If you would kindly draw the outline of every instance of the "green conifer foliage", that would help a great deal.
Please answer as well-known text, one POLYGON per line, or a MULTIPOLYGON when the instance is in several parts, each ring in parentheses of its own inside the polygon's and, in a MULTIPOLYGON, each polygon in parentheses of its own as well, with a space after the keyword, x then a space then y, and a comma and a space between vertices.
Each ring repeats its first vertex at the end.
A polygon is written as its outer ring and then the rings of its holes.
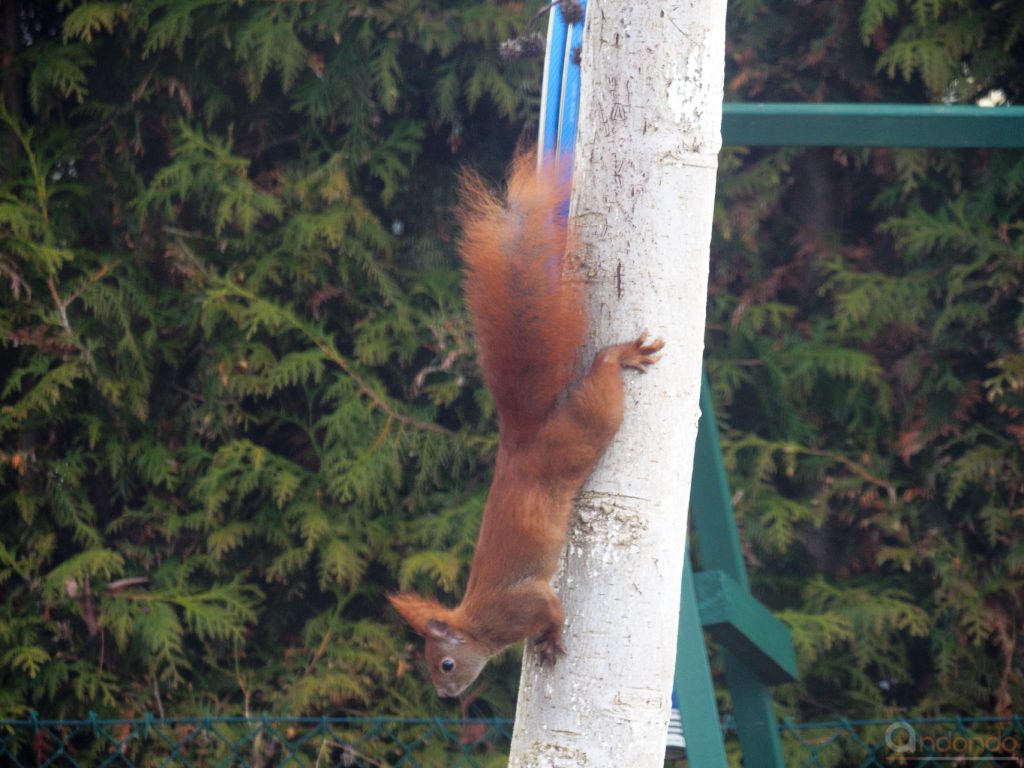
MULTIPOLYGON (((46 716, 271 712, 284 714, 421 713, 438 706, 418 675, 405 673, 405 635, 382 596, 400 583, 450 593, 464 580, 494 442, 488 403, 477 376, 452 253, 453 172, 463 161, 499 169, 534 103, 540 63, 501 63, 497 43, 528 25, 531 14, 519 4, 428 2, 213 3, 168 1, 31 3, 13 2, 15 56, 5 72, 0 193, 1 354, 4 368, 0 408, 0 515, 0 717, 24 715, 31 707, 46 716)), ((509 690, 496 685, 490 697, 509 706, 509 690)))
MULTIPOLYGON (((1019 712, 1024 704, 1020 634, 1024 621, 1024 438, 1021 355, 1024 350, 1024 210, 1022 194, 1022 152, 823 148, 728 150, 723 154, 709 307, 708 364, 754 586, 793 628, 803 680, 779 691, 785 711, 799 719, 1019 712)), ((762 1, 731 4, 727 77, 735 100, 910 102, 1022 99, 1024 7, 1014 3, 892 2, 802 4, 800 12, 762 1)))
MULTIPOLYGON (((37 2, 6 0, 0 135, 0 718, 36 709, 44 716, 227 713, 424 715, 441 709, 406 647, 407 631, 385 607, 384 591, 409 587, 455 599, 465 579, 495 446, 492 405, 478 378, 452 250, 454 171, 467 162, 496 179, 535 116, 539 64, 500 61, 499 42, 537 29, 532 6, 494 0, 37 2)), ((1024 454, 1024 160, 1019 152, 731 148, 722 154, 710 292, 707 358, 754 588, 793 627, 803 678, 777 693, 786 713, 801 718, 1021 711, 1024 454)), ((729 8, 728 82, 733 100, 898 102, 1022 98, 1024 6, 1013 2, 967 5, 952 0, 782 3, 737 0, 729 8)), ((472 713, 512 713, 517 660, 497 663, 472 713)))

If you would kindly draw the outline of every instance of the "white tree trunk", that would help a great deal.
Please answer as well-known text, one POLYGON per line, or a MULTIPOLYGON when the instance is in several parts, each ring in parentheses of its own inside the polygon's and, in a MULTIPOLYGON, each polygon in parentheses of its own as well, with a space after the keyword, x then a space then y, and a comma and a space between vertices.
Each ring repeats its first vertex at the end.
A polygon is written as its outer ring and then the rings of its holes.
POLYGON ((680 2, 589 0, 582 55, 582 92, 574 171, 573 213, 591 286, 592 352, 605 344, 629 340, 645 329, 667 341, 662 358, 645 377, 628 372, 625 424, 580 495, 566 551, 555 585, 565 605, 567 655, 552 669, 541 669, 529 642, 524 661, 510 761, 512 767, 662 766, 675 655, 680 588, 699 403, 709 253, 723 92, 725 0, 680 2))

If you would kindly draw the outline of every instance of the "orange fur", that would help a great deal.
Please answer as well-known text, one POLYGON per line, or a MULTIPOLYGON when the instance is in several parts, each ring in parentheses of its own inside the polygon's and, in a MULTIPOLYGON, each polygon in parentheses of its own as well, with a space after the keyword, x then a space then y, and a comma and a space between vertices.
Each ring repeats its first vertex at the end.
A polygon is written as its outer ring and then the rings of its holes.
POLYGON ((574 366, 586 329, 585 288, 572 267, 572 239, 562 212, 569 191, 557 169, 535 170, 532 153, 524 153, 513 164, 504 202, 494 197, 477 175, 465 175, 459 218, 464 230, 460 251, 466 265, 465 295, 473 318, 481 368, 498 408, 499 444, 494 477, 485 508, 465 595, 459 606, 449 610, 432 600, 406 594, 388 597, 397 610, 426 641, 427 668, 440 696, 458 696, 477 676, 489 657, 526 637, 536 637, 542 660, 552 664, 563 650, 561 639, 563 609, 550 584, 567 534, 573 498, 618 429, 623 416, 622 368, 645 370, 663 344, 660 339, 647 343, 645 332, 634 341, 601 349, 578 386, 570 390, 574 366))
POLYGON ((584 287, 565 256, 570 250, 566 220, 560 209, 568 199, 567 175, 552 163, 537 171, 535 156, 525 152, 514 162, 508 181, 506 203, 494 197, 477 174, 463 173, 460 217, 463 233, 459 252, 467 268, 464 289, 471 314, 485 381, 497 404, 503 438, 512 439, 532 433, 573 378, 573 365, 587 326, 584 287))

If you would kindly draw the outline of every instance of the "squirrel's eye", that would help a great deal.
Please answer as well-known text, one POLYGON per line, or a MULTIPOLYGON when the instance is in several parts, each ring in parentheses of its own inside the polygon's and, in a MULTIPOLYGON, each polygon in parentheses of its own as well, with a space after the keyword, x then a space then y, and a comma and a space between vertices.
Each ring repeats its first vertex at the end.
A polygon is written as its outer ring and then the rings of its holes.
POLYGON ((456 665, 454 660, 450 658, 444 658, 440 664, 441 670, 447 673, 453 671, 456 665))

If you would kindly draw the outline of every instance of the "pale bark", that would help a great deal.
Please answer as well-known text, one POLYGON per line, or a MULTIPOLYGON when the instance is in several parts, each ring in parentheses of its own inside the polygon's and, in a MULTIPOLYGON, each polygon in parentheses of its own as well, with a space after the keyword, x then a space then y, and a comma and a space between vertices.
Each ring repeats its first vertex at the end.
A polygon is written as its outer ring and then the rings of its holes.
POLYGON ((556 586, 566 609, 565 643, 569 653, 552 669, 540 668, 529 643, 525 654, 510 765, 518 767, 662 766, 673 671, 689 491, 698 418, 710 238, 720 132, 724 60, 725 0, 695 0, 691 3, 590 0, 583 42, 581 116, 576 150, 572 209, 590 284, 592 340, 588 355, 604 344, 629 340, 645 329, 667 341, 662 358, 645 377, 628 371, 626 417, 621 431, 582 492, 556 586))

